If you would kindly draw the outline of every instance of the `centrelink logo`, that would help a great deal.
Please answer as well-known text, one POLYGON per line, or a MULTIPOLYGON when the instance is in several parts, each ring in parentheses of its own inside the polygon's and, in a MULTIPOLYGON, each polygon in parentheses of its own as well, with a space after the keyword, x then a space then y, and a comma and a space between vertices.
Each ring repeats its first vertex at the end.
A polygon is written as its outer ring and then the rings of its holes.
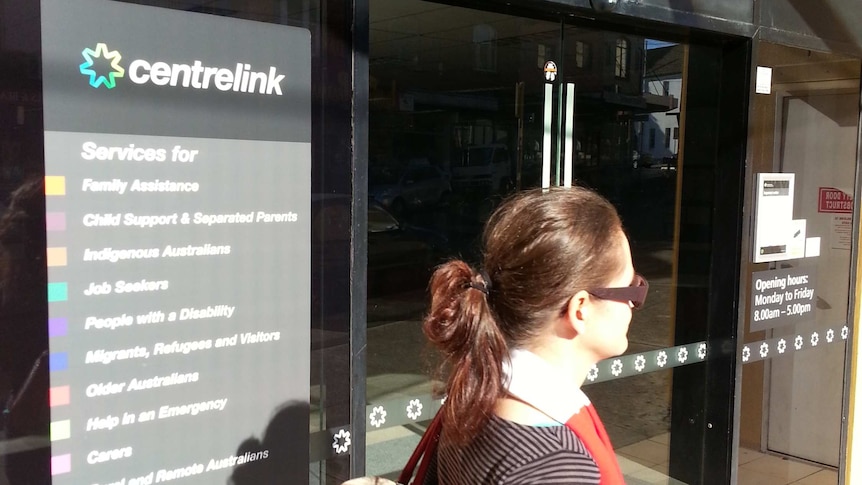
POLYGON ((200 60, 194 60, 191 65, 134 59, 128 66, 128 71, 119 64, 123 57, 118 50, 111 51, 105 43, 97 43, 95 49, 86 48, 81 52, 85 62, 79 66, 80 74, 89 77, 89 85, 97 89, 102 86, 111 89, 116 87, 117 78, 125 77, 127 72, 129 81, 140 85, 147 84, 205 90, 213 87, 217 90, 282 96, 281 83, 285 76, 277 73, 276 67, 270 66, 268 72, 253 71, 248 63, 237 63, 235 69, 204 66, 200 60), (110 62, 111 71, 101 75, 94 70, 95 60, 100 58, 110 62))
POLYGON ((116 85, 116 79, 124 76, 126 70, 118 64, 122 58, 121 54, 117 51, 109 51, 105 43, 98 43, 95 49, 86 48, 82 51, 82 55, 86 61, 79 66, 81 74, 89 77, 89 83, 93 88, 97 88, 103 85, 108 89, 113 89, 116 85), (94 58, 102 58, 106 60, 110 60, 110 65, 113 70, 106 75, 98 75, 93 68, 95 63, 94 58))

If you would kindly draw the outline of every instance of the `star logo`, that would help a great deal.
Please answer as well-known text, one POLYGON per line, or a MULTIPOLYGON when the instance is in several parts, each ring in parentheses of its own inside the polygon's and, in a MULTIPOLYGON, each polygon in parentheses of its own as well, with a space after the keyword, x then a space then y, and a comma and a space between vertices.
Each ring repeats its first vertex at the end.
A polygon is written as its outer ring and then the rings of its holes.
POLYGON ((82 75, 89 76, 89 83, 93 88, 97 88, 103 85, 109 89, 113 89, 116 85, 116 78, 124 77, 125 71, 119 63, 122 58, 121 54, 117 51, 109 51, 105 43, 98 43, 95 49, 86 48, 82 51, 82 55, 85 60, 80 66, 80 71, 82 75), (110 61, 110 65, 113 70, 106 75, 98 75, 93 68, 96 58, 101 58, 110 61))

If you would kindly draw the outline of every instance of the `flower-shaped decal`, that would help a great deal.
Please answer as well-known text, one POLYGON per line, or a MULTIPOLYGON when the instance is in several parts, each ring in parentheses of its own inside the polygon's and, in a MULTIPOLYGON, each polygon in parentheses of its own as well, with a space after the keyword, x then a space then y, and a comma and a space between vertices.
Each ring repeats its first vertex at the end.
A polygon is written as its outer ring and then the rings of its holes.
POLYGON ((612 373, 615 377, 619 376, 622 372, 623 366, 622 361, 619 359, 615 359, 612 363, 611 367, 611 371, 612 373))
POLYGON ((742 361, 744 362, 748 362, 750 358, 751 352, 749 347, 745 346, 742 351, 742 361))
POLYGON ((841 334, 842 339, 845 340, 848 338, 849 334, 849 329, 846 325, 842 327, 841 334))
POLYGON ((590 369, 588 372, 587 379, 592 382, 596 380, 598 376, 599 372, 599 371, 598 367, 594 364, 590 369))
POLYGON ((342 428, 334 437, 332 446, 336 453, 341 454, 346 453, 351 445, 350 432, 342 428))
POLYGON ((786 340, 782 338, 778 341, 777 348, 779 354, 783 354, 785 352, 787 344, 786 340))
POLYGON ((382 426, 386 421, 387 413, 383 406, 377 406, 372 409, 370 416, 369 414, 370 423, 373 427, 378 428, 382 426))
POLYGON ((700 343, 698 347, 697 353, 698 357, 702 360, 706 358, 707 352, 707 347, 706 343, 700 343))
POLYGON ((407 416, 414 421, 418 419, 422 414, 423 405, 418 398, 411 400, 406 408, 407 416))
POLYGON ((826 339, 828 343, 832 343, 834 339, 835 335, 834 329, 829 328, 826 334, 826 339))
POLYGON ((797 335, 794 341, 794 346, 796 350, 800 350, 802 348, 804 341, 803 337, 801 335, 797 335))
POLYGON ((688 356, 688 352, 687 348, 683 347, 678 350, 677 356, 677 360, 679 363, 683 363, 687 360, 688 356))
POLYGON ((763 342, 760 347, 759 352, 761 358, 766 358, 769 352, 769 345, 765 342, 763 342))
POLYGON ((642 355, 637 355, 635 359, 634 365, 635 369, 639 372, 642 372, 645 368, 646 360, 644 356, 642 355))
POLYGON ((664 351, 660 351, 657 356, 656 360, 656 364, 660 367, 664 367, 667 363, 668 357, 666 352, 664 351))
POLYGON ((819 342, 819 335, 817 332, 813 332, 810 340, 812 346, 817 346, 819 342))

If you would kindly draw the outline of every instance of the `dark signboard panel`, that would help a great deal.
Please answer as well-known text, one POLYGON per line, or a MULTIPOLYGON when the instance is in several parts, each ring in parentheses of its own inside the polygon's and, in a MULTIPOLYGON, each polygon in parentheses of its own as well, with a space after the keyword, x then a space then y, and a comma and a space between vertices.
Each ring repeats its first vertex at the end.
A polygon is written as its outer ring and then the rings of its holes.
POLYGON ((656 7, 680 13, 693 14, 705 17, 713 17, 736 22, 751 23, 753 19, 753 0, 723 0, 719 2, 712 0, 645 0, 634 2, 630 2, 623 0, 621 4, 626 5, 649 7, 656 7))
POLYGON ((763 39, 778 43, 857 55, 862 54, 862 9, 858 0, 824 0, 815 2, 808 0, 762 0, 761 23, 764 28, 763 39))
POLYGON ((147 484, 179 479, 188 484, 245 483, 240 476, 276 474, 287 483, 300 483, 308 477, 308 436, 305 432, 272 436, 273 428, 308 430, 310 355, 311 56, 310 33, 305 29, 100 0, 42 1, 48 278, 51 470, 54 484, 147 484), (299 420, 284 416, 299 407, 299 420), (288 479, 284 468, 299 474, 288 479))
MULTIPOLYGON (((755 7, 753 0, 557 0, 538 1, 534 0, 487 0, 483 3, 490 4, 492 9, 496 5, 505 4, 506 8, 514 5, 532 9, 549 7, 564 11, 569 11, 578 16, 611 20, 629 17, 633 20, 642 19, 671 24, 677 27, 693 28, 705 31, 721 32, 748 37, 754 35, 755 7)), ((444 0, 444 3, 458 4, 451 0, 444 0)))

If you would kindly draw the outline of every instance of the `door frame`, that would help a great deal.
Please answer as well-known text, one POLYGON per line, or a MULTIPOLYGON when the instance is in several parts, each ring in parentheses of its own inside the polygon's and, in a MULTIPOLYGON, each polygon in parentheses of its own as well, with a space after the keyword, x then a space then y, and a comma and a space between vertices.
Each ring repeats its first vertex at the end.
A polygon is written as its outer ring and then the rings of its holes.
MULTIPOLYGON (((678 325, 675 340, 684 343, 706 340, 709 346, 709 360, 703 365, 675 368, 671 442, 671 473, 690 483, 728 483, 735 478, 736 444, 738 440, 738 394, 736 350, 740 263, 744 214, 743 209, 751 40, 637 19, 620 19, 614 22, 585 15, 587 10, 558 5, 536 4, 515 6, 483 1, 453 2, 442 3, 537 19, 559 21, 562 29, 573 26, 684 42, 696 47, 709 74, 700 77, 706 84, 691 101, 711 106, 711 130, 699 129, 680 133, 680 143, 691 147, 708 146, 699 153, 707 157, 715 170, 708 180, 716 196, 707 240, 689 241, 692 252, 701 251, 704 244, 713 249, 708 262, 710 268, 704 293, 709 309, 708 317, 678 325)), ((350 476, 365 474, 366 446, 365 351, 367 341, 365 290, 355 283, 366 277, 367 247, 364 232, 366 227, 368 152, 368 49, 370 0, 354 0, 355 27, 354 32, 354 89, 364 88, 364 93, 354 93, 354 144, 353 165, 354 231, 364 231, 354 235, 351 309, 351 382, 357 385, 351 393, 351 434, 355 437, 350 459, 350 476)), ((685 213, 677 225, 678 229, 692 214, 685 213)))

